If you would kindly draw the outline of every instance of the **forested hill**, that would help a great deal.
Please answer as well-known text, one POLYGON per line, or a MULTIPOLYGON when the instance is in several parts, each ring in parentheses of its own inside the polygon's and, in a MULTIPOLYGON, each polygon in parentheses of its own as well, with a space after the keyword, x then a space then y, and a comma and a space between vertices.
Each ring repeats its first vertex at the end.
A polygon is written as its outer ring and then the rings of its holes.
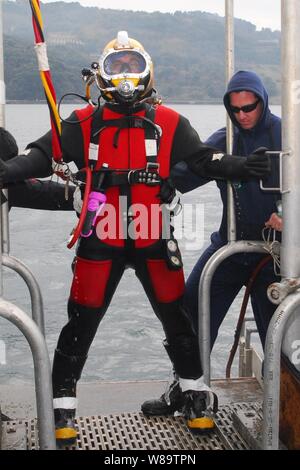
MULTIPOLYGON (((225 79, 224 68, 224 18, 214 14, 198 12, 166 14, 157 12, 151 13, 83 7, 78 3, 55 2, 45 4, 41 3, 49 58, 56 89, 59 96, 69 91, 82 92, 84 88, 81 79, 81 69, 90 65, 91 61, 97 61, 104 45, 115 36, 118 30, 127 30, 130 36, 140 41, 152 57, 155 65, 156 88, 167 102, 220 102, 223 96, 225 79)), ((33 43, 30 3, 24 0, 10 1, 4 0, 4 37, 6 94, 7 100, 21 100, 32 101, 44 99, 39 77, 33 43)), ((273 32, 268 29, 257 31, 255 25, 242 20, 235 20, 236 69, 249 69, 257 71, 263 77, 273 102, 278 101, 280 92, 280 32, 273 32)))

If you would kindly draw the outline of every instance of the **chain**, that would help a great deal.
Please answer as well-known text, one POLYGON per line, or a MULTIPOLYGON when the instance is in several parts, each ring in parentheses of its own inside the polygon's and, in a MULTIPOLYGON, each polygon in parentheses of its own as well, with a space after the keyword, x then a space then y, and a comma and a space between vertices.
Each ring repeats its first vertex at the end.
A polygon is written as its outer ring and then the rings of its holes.
POLYGON ((54 162, 53 160, 53 166, 52 164, 53 170, 53 175, 51 179, 52 181, 53 176, 56 175, 58 180, 59 177, 65 181, 65 200, 68 201, 69 197, 69 189, 70 181, 74 182, 75 184, 75 180, 71 171, 68 164, 64 162, 60 163, 61 162, 54 162))

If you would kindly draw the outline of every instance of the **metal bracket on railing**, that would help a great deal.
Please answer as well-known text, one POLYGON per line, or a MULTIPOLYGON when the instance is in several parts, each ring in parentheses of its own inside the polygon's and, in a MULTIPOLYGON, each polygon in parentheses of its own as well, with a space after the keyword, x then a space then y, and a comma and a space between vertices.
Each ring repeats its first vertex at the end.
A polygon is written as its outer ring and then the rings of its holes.
POLYGON ((285 156, 289 156, 291 155, 291 151, 266 151, 265 153, 268 155, 272 156, 277 155, 279 156, 279 187, 265 187, 263 184, 263 180, 260 180, 260 189, 263 191, 268 192, 272 192, 276 191, 282 193, 280 194, 284 194, 290 192, 290 189, 283 189, 283 157, 285 156))
POLYGON ((245 336, 246 327, 246 323, 251 322, 255 322, 255 320, 254 316, 250 317, 245 317, 242 325, 240 337, 245 336))
POLYGON ((294 292, 298 289, 300 288, 300 280, 299 278, 289 279, 285 278, 287 279, 284 279, 280 282, 273 283, 269 286, 267 290, 267 294, 269 299, 273 304, 278 305, 290 294, 294 292))

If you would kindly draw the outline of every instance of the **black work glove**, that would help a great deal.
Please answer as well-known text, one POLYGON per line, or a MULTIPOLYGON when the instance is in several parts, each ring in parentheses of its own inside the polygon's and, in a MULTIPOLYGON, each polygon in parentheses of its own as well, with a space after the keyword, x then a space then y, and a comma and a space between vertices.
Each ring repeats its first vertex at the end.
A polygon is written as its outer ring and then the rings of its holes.
POLYGON ((174 198, 176 194, 176 190, 171 179, 172 178, 168 178, 163 180, 161 184, 159 193, 157 195, 161 200, 162 202, 167 204, 171 203, 174 198))
POLYGON ((265 154, 252 154, 247 157, 242 157, 231 155, 225 155, 220 159, 210 160, 203 166, 203 161, 200 161, 200 165, 197 165, 197 159, 187 162, 188 165, 191 170, 200 176, 215 178, 234 180, 246 180, 254 177, 257 178, 261 178, 270 174, 271 169, 271 165, 269 156, 265 154))
POLYGON ((253 176, 257 176, 262 178, 270 175, 271 171, 271 163, 270 156, 265 154, 268 150, 268 148, 264 147, 259 147, 250 155, 246 158, 249 159, 250 157, 250 165, 256 166, 256 164, 260 165, 261 166, 257 166, 257 170, 256 170, 259 174, 255 175, 255 170, 253 167, 253 176), (264 174, 260 174, 262 173, 260 172, 264 170, 265 170, 264 174), (258 156, 258 159, 255 157, 258 156))
POLYGON ((271 171, 271 165, 270 156, 266 154, 267 149, 264 147, 260 147, 253 152, 253 154, 249 155, 246 159, 246 164, 245 166, 251 178, 251 176, 262 178, 270 175, 271 171))
POLYGON ((262 147, 264 146, 260 147, 253 151, 252 154, 258 155, 262 155, 261 156, 265 154, 269 149, 266 147, 262 147))

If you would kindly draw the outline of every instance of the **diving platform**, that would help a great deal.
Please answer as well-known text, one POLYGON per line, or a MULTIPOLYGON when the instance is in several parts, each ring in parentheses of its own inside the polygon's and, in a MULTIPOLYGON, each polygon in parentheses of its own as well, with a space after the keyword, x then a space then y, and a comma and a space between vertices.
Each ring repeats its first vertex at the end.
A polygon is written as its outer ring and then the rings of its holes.
MULTIPOLYGON (((213 390, 218 394, 220 406, 216 418, 216 429, 207 435, 193 435, 187 428, 185 420, 182 416, 156 417, 146 417, 139 411, 142 401, 160 396, 168 384, 164 381, 106 382, 83 383, 79 384, 78 391, 79 404, 76 422, 78 433, 77 445, 70 448, 76 450, 226 450, 245 450, 251 448, 238 430, 237 416, 241 415, 254 418, 261 415, 262 390, 255 377, 212 381, 213 390)), ((18 449, 35 450, 39 448, 34 395, 34 388, 25 384, 18 386, 0 386, 2 412, 11 419, 2 422, 2 449, 18 449)))

